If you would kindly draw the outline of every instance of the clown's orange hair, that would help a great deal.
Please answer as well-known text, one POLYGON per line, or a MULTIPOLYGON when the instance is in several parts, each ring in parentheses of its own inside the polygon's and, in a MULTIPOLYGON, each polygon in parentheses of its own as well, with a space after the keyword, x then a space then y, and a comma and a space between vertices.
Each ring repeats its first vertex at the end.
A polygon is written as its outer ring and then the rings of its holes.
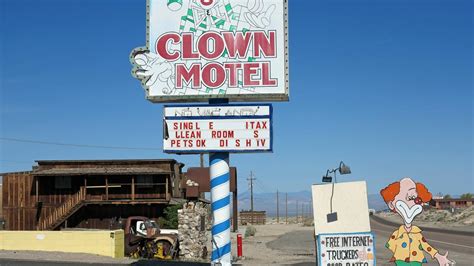
MULTIPOLYGON (((400 192, 400 182, 394 182, 389 185, 380 191, 380 193, 382 196, 385 202, 387 203, 394 200, 396 195, 400 192)), ((416 189, 418 196, 418 198, 419 196, 424 203, 428 202, 432 199, 432 195, 428 190, 424 184, 420 183, 416 183, 416 189)))

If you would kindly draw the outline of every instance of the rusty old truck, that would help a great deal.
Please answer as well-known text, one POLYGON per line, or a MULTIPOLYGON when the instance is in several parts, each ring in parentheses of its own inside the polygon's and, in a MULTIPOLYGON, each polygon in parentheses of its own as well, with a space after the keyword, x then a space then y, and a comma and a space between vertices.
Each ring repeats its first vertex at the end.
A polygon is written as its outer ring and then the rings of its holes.
POLYGON ((150 259, 154 258, 159 259, 174 259, 178 257, 179 249, 179 244, 177 232, 167 233, 162 233, 158 225, 155 221, 143 216, 133 216, 127 218, 124 230, 125 232, 125 255, 135 258, 145 258, 150 259))

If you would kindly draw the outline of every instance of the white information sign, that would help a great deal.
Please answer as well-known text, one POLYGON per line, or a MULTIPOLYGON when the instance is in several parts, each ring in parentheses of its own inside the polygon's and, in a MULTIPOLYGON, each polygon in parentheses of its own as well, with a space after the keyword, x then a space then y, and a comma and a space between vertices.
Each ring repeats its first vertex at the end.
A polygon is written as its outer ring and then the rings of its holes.
POLYGON ((356 181, 354 182, 343 182, 332 184, 317 184, 312 186, 312 192, 315 233, 317 235, 325 233, 340 233, 367 232, 371 232, 368 207, 366 181, 356 181), (328 213, 338 217, 336 220, 328 220, 328 213))
POLYGON ((365 233, 354 233, 332 234, 322 234, 318 236, 317 241, 319 265, 328 266, 371 266, 376 265, 375 246, 375 239, 373 234, 369 232, 365 233))
POLYGON ((170 153, 191 153, 214 152, 267 152, 272 151, 272 120, 271 122, 272 109, 272 105, 247 105, 228 104, 224 105, 208 105, 164 106, 164 151, 170 153))
POLYGON ((288 42, 288 5, 287 0, 147 0, 147 46, 135 49, 129 58, 134 66, 132 74, 141 81, 148 99, 153 102, 179 102, 206 101, 210 98, 225 98, 234 101, 287 101, 289 97, 288 42))

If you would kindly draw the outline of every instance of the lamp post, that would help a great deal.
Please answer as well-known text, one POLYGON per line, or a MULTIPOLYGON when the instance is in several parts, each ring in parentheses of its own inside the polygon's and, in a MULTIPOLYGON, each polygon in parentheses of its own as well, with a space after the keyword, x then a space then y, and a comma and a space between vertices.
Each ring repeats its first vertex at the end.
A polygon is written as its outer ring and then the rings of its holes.
POLYGON ((341 175, 350 174, 351 172, 350 167, 346 165, 345 165, 342 160, 339 165, 339 167, 332 169, 328 169, 325 176, 323 176, 322 181, 325 182, 332 182, 332 187, 331 197, 330 204, 330 213, 327 214, 327 221, 328 223, 332 222, 337 221, 337 212, 333 212, 332 208, 332 204, 334 193, 334 185, 337 181, 336 177, 336 173, 338 170, 341 175), (333 173, 334 175, 334 181, 333 183, 332 181, 332 177, 328 174, 330 174, 333 173))
MULTIPOLYGON (((340 175, 344 175, 352 173, 351 172, 350 167, 346 165, 343 161, 341 161, 338 167, 333 169, 327 169, 326 173, 322 178, 322 182, 327 183, 332 183, 331 197, 330 202, 330 213, 327 214, 327 222, 330 223, 336 221, 337 221, 337 212, 333 212, 332 205, 333 198, 334 194, 334 184, 337 182, 336 177, 336 172, 339 171, 340 175), (329 174, 334 174, 334 183, 333 181, 333 177, 329 174)), ((318 259, 317 242, 317 238, 315 234, 316 254, 316 265, 319 265, 318 259)))

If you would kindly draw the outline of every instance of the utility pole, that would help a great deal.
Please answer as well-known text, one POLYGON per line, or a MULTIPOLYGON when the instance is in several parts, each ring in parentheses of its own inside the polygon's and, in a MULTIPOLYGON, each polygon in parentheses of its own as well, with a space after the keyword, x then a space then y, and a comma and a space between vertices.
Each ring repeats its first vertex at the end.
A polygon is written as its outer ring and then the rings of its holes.
POLYGON ((296 202, 296 222, 297 224, 299 219, 297 218, 299 218, 298 215, 298 199, 296 202))
POLYGON ((279 223, 279 193, 277 189, 276 199, 277 201, 277 223, 279 223))
POLYGON ((301 218, 302 216, 301 220, 304 224, 304 203, 302 203, 301 206, 301 218))
POLYGON ((248 181, 250 181, 250 185, 251 201, 251 207, 250 211, 252 212, 254 211, 253 198, 253 181, 257 179, 255 178, 253 178, 253 173, 251 170, 250 174, 250 178, 247 178, 248 181))
POLYGON ((288 224, 288 196, 287 194, 289 193, 285 193, 285 223, 288 224))

